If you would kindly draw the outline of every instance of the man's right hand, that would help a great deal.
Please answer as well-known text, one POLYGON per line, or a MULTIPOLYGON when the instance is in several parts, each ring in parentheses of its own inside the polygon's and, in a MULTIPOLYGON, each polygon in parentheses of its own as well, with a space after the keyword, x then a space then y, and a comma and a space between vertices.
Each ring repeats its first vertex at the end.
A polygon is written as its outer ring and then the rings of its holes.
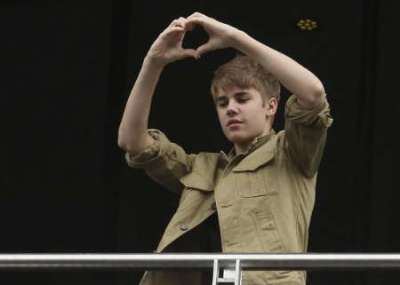
POLYGON ((162 32, 154 42, 150 48, 146 56, 146 60, 163 67, 172 62, 186 58, 191 57, 196 58, 196 49, 184 49, 182 46, 183 39, 185 34, 188 30, 186 25, 187 21, 185 18, 181 17, 181 18, 173 20, 170 25, 162 32))

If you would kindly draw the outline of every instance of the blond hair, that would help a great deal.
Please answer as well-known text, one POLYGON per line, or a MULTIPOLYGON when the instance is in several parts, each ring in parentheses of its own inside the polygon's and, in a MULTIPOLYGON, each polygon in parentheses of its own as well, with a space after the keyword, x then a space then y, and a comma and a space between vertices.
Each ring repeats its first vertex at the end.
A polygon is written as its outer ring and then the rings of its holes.
POLYGON ((254 88, 261 93, 263 101, 268 98, 275 97, 279 102, 281 86, 279 82, 272 74, 268 72, 257 62, 248 56, 244 55, 238 55, 216 69, 211 84, 211 93, 214 99, 220 91, 229 86, 236 86, 240 88, 254 88))

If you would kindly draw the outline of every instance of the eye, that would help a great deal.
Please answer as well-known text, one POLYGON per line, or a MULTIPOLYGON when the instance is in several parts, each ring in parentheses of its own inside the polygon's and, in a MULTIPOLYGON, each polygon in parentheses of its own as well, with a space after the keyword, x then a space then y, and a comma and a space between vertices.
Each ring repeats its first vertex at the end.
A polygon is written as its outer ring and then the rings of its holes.
POLYGON ((227 106, 227 101, 223 100, 225 101, 220 100, 222 101, 218 101, 217 104, 218 107, 222 108, 227 106))
POLYGON ((239 98, 236 100, 240 103, 244 103, 250 99, 246 98, 239 98))

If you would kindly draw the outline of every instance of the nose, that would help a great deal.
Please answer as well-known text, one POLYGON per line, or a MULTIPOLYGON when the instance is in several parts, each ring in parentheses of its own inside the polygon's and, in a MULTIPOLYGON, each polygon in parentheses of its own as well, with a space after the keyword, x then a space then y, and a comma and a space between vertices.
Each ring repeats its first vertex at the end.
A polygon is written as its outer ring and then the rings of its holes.
POLYGON ((233 101, 235 100, 230 100, 227 107, 226 112, 228 116, 232 116, 238 113, 239 109, 238 111, 238 105, 233 101))

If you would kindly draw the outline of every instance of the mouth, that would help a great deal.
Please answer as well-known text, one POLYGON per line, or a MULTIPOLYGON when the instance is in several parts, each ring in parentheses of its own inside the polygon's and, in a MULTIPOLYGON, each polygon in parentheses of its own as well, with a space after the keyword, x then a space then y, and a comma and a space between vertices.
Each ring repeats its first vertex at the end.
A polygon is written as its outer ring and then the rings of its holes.
POLYGON ((242 122, 238 120, 230 120, 232 121, 227 121, 229 122, 225 125, 228 127, 237 126, 241 124, 242 124, 242 122))

